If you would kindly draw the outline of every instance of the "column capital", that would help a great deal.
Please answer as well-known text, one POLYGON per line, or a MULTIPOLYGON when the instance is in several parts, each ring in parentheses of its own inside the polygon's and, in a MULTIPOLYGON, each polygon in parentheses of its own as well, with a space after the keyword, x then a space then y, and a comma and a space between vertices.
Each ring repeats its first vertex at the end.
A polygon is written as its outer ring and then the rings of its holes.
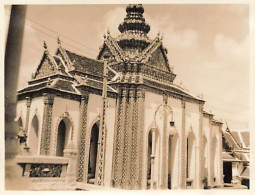
POLYGON ((137 97, 140 98, 145 98, 145 90, 143 89, 137 89, 137 97))
POLYGON ((31 106, 31 97, 26 97, 26 106, 29 107, 31 106))
POLYGON ((186 106, 186 101, 184 100, 181 101, 182 107, 183 108, 187 107, 186 106))
POLYGON ((129 93, 129 97, 131 97, 131 98, 135 97, 135 89, 134 88, 130 88, 129 93))
POLYGON ((168 97, 166 93, 164 93, 163 96, 163 101, 166 105, 168 101, 168 97))
POLYGON ((81 101, 83 101, 87 102, 89 98, 89 94, 83 94, 81 97, 81 101))
POLYGON ((122 92, 121 97, 127 97, 128 93, 128 89, 127 88, 123 88, 122 92))
POLYGON ((43 93, 43 96, 44 104, 53 105, 54 99, 54 95, 52 94, 47 93, 43 93))

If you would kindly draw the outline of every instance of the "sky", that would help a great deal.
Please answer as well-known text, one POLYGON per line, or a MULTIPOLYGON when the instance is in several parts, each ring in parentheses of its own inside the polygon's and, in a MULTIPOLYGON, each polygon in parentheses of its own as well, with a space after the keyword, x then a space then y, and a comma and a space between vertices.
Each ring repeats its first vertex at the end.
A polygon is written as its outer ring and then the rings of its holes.
MULTIPOLYGON (((234 130, 242 130, 249 129, 249 13, 249 9, 248 5, 209 5, 188 5, 182 4, 168 5, 154 5, 144 4, 145 11, 144 16, 151 29, 148 35, 153 40, 159 31, 164 34, 163 45, 168 49, 168 58, 169 62, 174 68, 174 73, 177 75, 174 83, 180 84, 191 93, 196 95, 201 94, 206 102, 205 106, 205 110, 210 111, 215 114, 215 118, 227 122, 230 128, 234 130)), ((99 47, 103 44, 103 36, 108 29, 113 37, 119 36, 118 26, 123 20, 126 14, 125 9, 126 5, 29 5, 27 9, 20 71, 18 89, 25 87, 39 64, 43 54, 43 41, 46 41, 50 52, 55 53, 57 46, 57 35, 62 41, 63 47, 76 53, 84 55, 91 58, 96 58, 99 51, 99 47)), ((5 6, 6 26, 7 28, 10 12, 10 6, 5 6)))

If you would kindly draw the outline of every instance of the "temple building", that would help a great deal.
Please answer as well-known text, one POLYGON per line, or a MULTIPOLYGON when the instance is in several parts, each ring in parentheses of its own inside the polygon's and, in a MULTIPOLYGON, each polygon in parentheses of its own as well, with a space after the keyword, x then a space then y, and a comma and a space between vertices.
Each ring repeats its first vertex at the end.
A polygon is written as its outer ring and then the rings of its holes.
POLYGON ((225 186, 241 188, 248 188, 249 190, 250 174, 250 143, 249 138, 250 140, 250 135, 249 131, 234 131, 227 127, 223 132, 223 164, 224 184, 225 186))
POLYGON ((222 123, 214 119, 212 114, 204 110, 205 101, 200 97, 196 97, 174 83, 175 76, 167 57, 167 50, 163 45, 163 38, 159 33, 154 39, 150 39, 147 35, 151 28, 143 16, 144 10, 143 6, 139 4, 126 6, 126 16, 119 26, 120 36, 112 37, 109 31, 104 37, 104 41, 99 53, 97 59, 91 59, 66 50, 58 39, 58 48, 54 55, 50 53, 45 42, 45 49, 41 61, 31 79, 26 87, 18 91, 17 118, 20 129, 21 147, 20 154, 15 158, 22 169, 20 176, 26 178, 31 181, 31 185, 36 184, 33 189, 38 189, 39 183, 48 182, 59 183, 59 185, 51 185, 50 190, 62 185, 66 187, 72 185, 74 189, 98 189, 105 188, 134 189, 197 189, 223 187, 222 134, 222 123))

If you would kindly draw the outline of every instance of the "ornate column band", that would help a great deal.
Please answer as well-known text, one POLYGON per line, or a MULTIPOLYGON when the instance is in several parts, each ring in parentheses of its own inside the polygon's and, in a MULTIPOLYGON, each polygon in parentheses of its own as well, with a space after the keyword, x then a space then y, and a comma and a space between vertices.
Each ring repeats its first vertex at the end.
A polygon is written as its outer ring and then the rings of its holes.
POLYGON ((54 96, 51 94, 44 93, 43 95, 44 99, 44 111, 43 115, 42 132, 41 140, 40 153, 42 155, 49 155, 50 153, 50 145, 51 131, 52 113, 52 109, 54 100, 54 96))
POLYGON ((137 119, 138 123, 138 127, 137 146, 138 150, 137 152, 139 156, 138 157, 138 167, 139 169, 137 170, 138 178, 137 182, 139 187, 139 189, 146 189, 147 185, 147 172, 145 169, 147 161, 147 159, 144 159, 144 154, 143 156, 144 150, 144 146, 143 148, 144 140, 144 130, 145 132, 144 125, 144 109, 145 93, 144 89, 137 89, 137 103, 138 113, 137 111, 138 116, 137 119))
POLYGON ((138 175, 137 173, 139 160, 138 162, 138 155, 139 157, 138 151, 139 151, 137 147, 138 145, 138 138, 137 140, 138 134, 138 129, 139 131, 138 124, 138 109, 136 96, 136 92, 134 89, 133 93, 130 94, 130 98, 132 99, 132 107, 133 107, 132 111, 133 111, 131 115, 132 119, 131 136, 131 150, 130 169, 130 178, 131 184, 130 182, 131 188, 132 189, 139 189, 139 186, 137 182, 138 180, 138 175))
POLYGON ((87 171, 84 170, 84 166, 88 167, 87 166, 84 162, 85 156, 85 148, 86 138, 87 120, 87 110, 88 104, 89 96, 88 94, 84 96, 82 96, 81 101, 80 112, 80 116, 79 135, 79 141, 78 139, 79 145, 78 157, 77 176, 77 181, 79 182, 83 182, 87 177, 87 171))

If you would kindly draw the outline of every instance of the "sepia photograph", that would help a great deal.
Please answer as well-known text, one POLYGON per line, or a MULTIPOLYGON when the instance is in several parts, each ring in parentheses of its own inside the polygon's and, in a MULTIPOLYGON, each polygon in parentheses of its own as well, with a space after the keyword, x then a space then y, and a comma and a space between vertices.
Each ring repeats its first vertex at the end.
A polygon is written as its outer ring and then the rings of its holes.
POLYGON ((5 190, 61 191, 126 190, 245 190, 250 189, 250 58, 250 15, 249 4, 148 4, 64 4, 50 5, 42 4, 4 5, 5 49, 4 59, 5 123, 5 190))

